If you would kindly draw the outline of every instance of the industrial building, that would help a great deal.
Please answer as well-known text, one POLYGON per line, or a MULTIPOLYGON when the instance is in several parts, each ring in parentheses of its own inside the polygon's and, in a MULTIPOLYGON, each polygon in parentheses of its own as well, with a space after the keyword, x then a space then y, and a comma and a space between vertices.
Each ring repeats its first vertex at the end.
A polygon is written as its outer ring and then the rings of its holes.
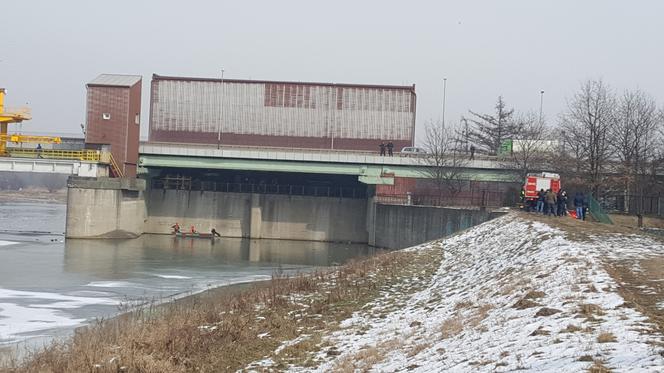
POLYGON ((151 96, 149 142, 165 142, 255 146, 377 151, 380 141, 392 141, 396 149, 413 145, 415 128, 416 102, 415 86, 364 85, 246 80, 175 77, 162 76, 154 74, 151 83, 151 96))
POLYGON ((141 90, 142 80, 141 76, 129 75, 102 74, 87 84, 87 103, 85 143, 87 148, 94 148, 110 146, 110 150, 122 176, 135 177, 139 143, 141 110, 141 90))

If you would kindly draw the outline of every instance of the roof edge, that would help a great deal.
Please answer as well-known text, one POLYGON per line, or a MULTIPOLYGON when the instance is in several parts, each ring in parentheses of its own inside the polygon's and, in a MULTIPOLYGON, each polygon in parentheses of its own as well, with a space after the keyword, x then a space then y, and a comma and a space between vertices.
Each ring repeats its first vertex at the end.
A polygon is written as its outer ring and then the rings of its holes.
MULTIPOLYGON (((240 79, 223 79, 223 82, 233 83, 256 84, 283 84, 306 85, 313 85, 333 87, 364 88, 385 89, 408 90, 415 94, 415 84, 411 85, 389 85, 367 84, 335 83, 312 82, 294 81, 253 80, 240 79)), ((213 82, 222 82, 221 78, 182 77, 159 75, 153 72, 152 81, 159 80, 186 81, 213 82)))

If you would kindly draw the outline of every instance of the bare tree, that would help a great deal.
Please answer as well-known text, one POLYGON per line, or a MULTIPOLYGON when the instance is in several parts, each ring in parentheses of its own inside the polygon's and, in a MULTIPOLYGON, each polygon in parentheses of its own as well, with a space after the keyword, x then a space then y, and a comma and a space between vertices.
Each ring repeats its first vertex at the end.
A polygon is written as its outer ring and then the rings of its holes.
POLYGON ((519 117, 516 121, 520 130, 513 140, 511 153, 501 155, 501 166, 519 171, 519 177, 517 181, 522 182, 525 178, 527 174, 535 170, 540 170, 545 167, 545 162, 552 151, 556 150, 554 142, 547 139, 548 131, 544 121, 539 119, 534 113, 528 113, 519 117))
POLYGON ((426 125, 426 137, 423 146, 427 153, 422 159, 424 166, 422 169, 424 174, 435 183, 436 189, 441 198, 446 190, 452 197, 460 192, 465 181, 463 173, 463 168, 468 165, 469 161, 463 149, 463 142, 457 135, 457 131, 451 127, 446 127, 440 122, 429 121, 426 125))
POLYGON ((657 155, 657 132, 660 125, 660 118, 654 98, 641 90, 627 91, 620 97, 616 117, 616 124, 611 128, 610 139, 614 156, 618 163, 617 172, 627 194, 633 193, 642 194, 649 183, 647 179, 648 173, 652 171, 652 163, 657 155))
POLYGON ((593 192, 597 196, 601 186, 605 170, 611 154, 611 148, 609 140, 611 129, 615 123, 615 100, 609 88, 600 80, 588 80, 582 84, 580 89, 568 103, 567 111, 561 115, 561 128, 564 144, 568 149, 575 150, 575 154, 569 154, 575 157, 579 173, 593 192))
POLYGON ((481 114, 468 110, 473 117, 466 119, 472 123, 472 127, 468 132, 468 136, 471 142, 475 144, 482 150, 492 155, 498 154, 503 140, 513 138, 519 134, 521 129, 519 123, 513 119, 514 109, 507 109, 506 105, 501 95, 499 96, 495 108, 495 114, 481 114))

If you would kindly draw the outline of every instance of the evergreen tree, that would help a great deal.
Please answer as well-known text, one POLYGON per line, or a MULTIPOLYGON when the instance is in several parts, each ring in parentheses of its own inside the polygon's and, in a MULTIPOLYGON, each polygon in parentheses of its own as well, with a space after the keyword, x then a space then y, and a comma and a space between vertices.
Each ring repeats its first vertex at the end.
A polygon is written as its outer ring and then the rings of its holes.
POLYGON ((468 138, 473 143, 480 149, 489 154, 494 155, 498 154, 501 144, 504 140, 518 138, 522 125, 513 119, 514 109, 507 109, 502 97, 503 96, 499 96, 495 109, 495 114, 482 114, 476 113, 470 110, 468 111, 475 117, 467 118, 472 124, 472 128, 469 129, 468 138))

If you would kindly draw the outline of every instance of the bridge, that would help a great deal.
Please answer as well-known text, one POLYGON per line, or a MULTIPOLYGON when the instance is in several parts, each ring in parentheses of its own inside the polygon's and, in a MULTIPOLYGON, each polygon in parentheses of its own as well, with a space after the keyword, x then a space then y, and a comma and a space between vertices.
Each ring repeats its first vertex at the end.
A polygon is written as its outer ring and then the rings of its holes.
MULTIPOLYGON (((268 172, 301 173, 357 176, 358 180, 364 184, 383 185, 393 185, 394 177, 417 178, 428 178, 426 168, 434 167, 422 157, 392 156, 382 156, 369 152, 329 150, 255 147, 231 147, 225 146, 219 149, 213 145, 178 144, 170 143, 144 143, 139 146, 139 166, 145 172, 150 169, 157 168, 188 169, 233 170, 268 172)), ((493 158, 479 158, 467 161, 462 168, 462 178, 467 180, 508 182, 514 180, 514 172, 504 167, 493 158)))
POLYGON ((30 148, 5 148, 9 157, 0 157, 0 171, 17 172, 30 172, 60 174, 87 177, 107 177, 110 175, 109 171, 115 167, 113 159, 109 152, 82 149, 76 150, 38 149, 30 148))

